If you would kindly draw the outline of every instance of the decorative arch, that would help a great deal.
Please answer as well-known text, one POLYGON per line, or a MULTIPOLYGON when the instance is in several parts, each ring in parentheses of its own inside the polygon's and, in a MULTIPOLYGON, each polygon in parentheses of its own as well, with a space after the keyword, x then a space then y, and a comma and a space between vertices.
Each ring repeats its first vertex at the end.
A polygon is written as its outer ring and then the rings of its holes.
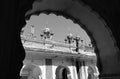
POLYGON ((55 75, 56 73, 56 79, 71 79, 70 72, 69 68, 65 66, 60 65, 60 67, 59 65, 56 69, 55 75), (64 77, 63 75, 64 73, 64 77))
POLYGON ((38 79, 40 78, 38 77, 42 75, 42 71, 41 70, 37 65, 31 64, 26 64, 22 69, 20 73, 21 78, 23 79, 27 79, 32 77, 33 78, 38 79))
MULTIPOLYGON (((112 40, 110 39, 109 41, 110 41, 110 43, 107 43, 108 41, 105 40, 103 38, 101 38, 103 34, 103 37, 105 37, 103 33, 96 33, 97 32, 97 30, 93 30, 93 28, 90 28, 90 27, 93 27, 92 25, 91 26, 88 24, 86 28, 88 28, 89 31, 92 39, 92 38, 95 46, 95 52, 97 53, 97 65, 101 73, 105 74, 110 73, 110 74, 112 73, 115 74, 115 73, 118 73, 119 71, 118 69, 120 64, 118 63, 118 59, 117 58, 118 56, 115 55, 118 55, 118 53, 119 52, 117 48, 117 46, 115 46, 116 44, 115 44, 115 40, 112 40), (113 58, 112 61, 109 61, 109 58, 113 58), (105 45, 101 45, 101 44, 105 44, 106 43, 106 46, 105 45), (111 62, 113 62, 114 64, 111 64, 111 62), (100 36, 99 34, 101 34, 101 37, 100 36), (113 49, 110 48, 113 47, 113 49), (109 44, 111 44, 110 46, 109 44), (113 50, 114 48, 115 50, 113 50), (113 50, 112 52, 111 50, 113 50), (108 62, 107 64, 106 62, 108 62), (108 49, 111 49, 111 50, 108 49), (102 39, 100 40, 100 39, 102 39), (107 56, 107 58, 106 57, 107 56), (113 56, 115 56, 113 57, 113 56), (98 37, 99 37, 99 38, 98 37), (102 41, 101 41, 102 40, 102 41), (115 69, 114 68, 115 68, 115 69)), ((49 8, 46 7, 45 9, 38 8, 37 6, 33 5, 35 8, 31 8, 36 10, 32 10, 31 11, 29 10, 28 14, 29 14, 29 12, 32 13, 32 12, 37 12, 38 9, 41 11, 41 10, 49 9, 50 10, 49 8)), ((69 13, 72 13, 72 10, 69 11, 69 10, 67 10, 69 8, 65 7, 65 9, 62 8, 62 9, 59 7, 59 8, 55 7, 55 10, 60 10, 64 12, 64 11, 67 12, 68 11, 69 13)), ((93 10, 90 9, 90 7, 82 3, 82 6, 84 6, 88 8, 90 13, 92 13, 93 10)), ((103 28, 106 28, 107 27, 107 24, 106 25, 104 21, 103 22, 101 21, 104 26, 103 28)), ((114 38, 114 37, 112 37, 112 34, 108 33, 110 38, 114 38), (110 36, 111 36, 111 37, 110 36)), ((84 22, 84 23, 87 23, 88 22, 89 23, 93 23, 87 20, 84 20, 87 21, 87 22, 84 22)), ((103 19, 101 19, 101 17, 99 16, 96 17, 99 18, 100 20, 103 20, 103 19)), ((39 3, 36 2, 37 5, 39 5, 39 3)), ((80 9, 79 7, 77 7, 79 11, 80 9)), ((74 17, 76 17, 77 15, 76 13, 74 17)), ((79 6, 79 3, 81 3, 81 1, 78 3, 79 6)), ((82 21, 82 20, 78 18, 78 20, 81 20, 82 21)), ((104 29, 108 31, 108 29, 104 29)), ((75 7, 73 7, 73 10, 75 7)), ((81 14, 78 12, 78 14, 81 14)), ((39 0, 37 0, 39 2, 39 0)), ((81 13, 83 12, 81 11, 81 13)), ((86 17, 88 19, 88 17, 86 17)), ((98 30, 99 32, 100 30, 98 30)), ((84 11, 85 9, 83 10, 84 11)), ((106 37, 106 38, 108 38, 106 37)), ((76 1, 76 0, 75 0, 76 1)), ((41 1, 40 1, 41 2, 41 1)), ((72 7, 71 7, 72 8, 72 7)), ((53 10, 53 9, 52 9, 53 10)), ((76 12, 77 13, 77 12, 76 12)), ((86 14, 87 14, 87 13, 86 14)), ((88 13, 89 14, 89 13, 88 13)), ((96 14, 96 13, 95 14, 96 14)), ((82 16, 81 16, 82 17, 82 16)), ((84 17, 83 17, 84 18, 84 17)), ((83 23, 83 22, 82 23, 83 23)), ((96 22, 97 23, 97 22, 96 22)), ((85 25, 86 25, 86 24, 85 25)), ((84 25, 83 25, 84 26, 84 25)), ((97 27, 97 26, 96 27, 97 27)))
MULTIPOLYGON (((2 9, 2 20, 1 25, 3 25, 5 26, 0 28, 2 28, 1 37, 3 37, 1 41, 2 50, 1 51, 1 63, 4 65, 1 65, 1 68, 4 67, 3 71, 6 71, 0 76, 5 77, 7 73, 8 74, 11 79, 16 79, 16 74, 18 77, 19 73, 19 72, 23 64, 22 62, 25 56, 25 52, 24 51, 21 43, 20 42, 19 34, 21 27, 25 24, 24 15, 25 12, 32 7, 33 6, 31 6, 34 0, 17 0, 19 1, 14 0, 12 1, 8 0, 4 1, 4 0, 1 2, 3 3, 2 8, 4 8, 7 10, 2 9), (17 27, 16 25, 21 25, 17 27), (10 26, 12 27, 8 27, 8 25, 10 26), (8 39, 9 36, 9 41, 8 39), (6 31, 8 32, 5 32, 6 31), (3 60, 5 61, 2 61, 3 60)), ((119 21, 118 23, 117 18, 119 18, 116 13, 120 14, 116 11, 118 11, 118 7, 114 7, 117 6, 118 6, 118 0, 104 0, 100 1, 96 0, 72 0, 75 1, 85 1, 89 3, 93 4, 93 6, 97 9, 95 10, 100 10, 100 12, 104 12, 100 14, 105 16, 106 14, 106 19, 111 19, 109 23, 114 24, 112 25, 110 26, 117 29, 115 30, 116 29, 112 29, 116 35, 116 39, 119 39, 119 37, 117 33, 119 29, 116 28, 119 26, 115 25, 115 24, 119 24, 119 21), (115 5, 115 6, 111 6, 110 4, 115 5), (110 15, 114 15, 115 16, 110 16, 110 15), (117 3, 117 4, 115 3, 116 1, 117 3), (103 4, 104 3, 106 4, 103 4)), ((120 66, 119 64, 110 64, 113 63, 118 63, 119 61, 118 59, 117 61, 117 56, 109 55, 109 54, 104 55, 104 51, 102 54, 100 50, 100 56, 102 60, 101 59, 103 66, 103 74, 116 74, 120 72, 119 67, 120 66), (112 58, 113 58, 111 62, 110 59, 112 58), (107 62, 109 63, 106 63, 107 62), (107 71, 108 70, 110 71, 107 71)), ((116 55, 117 54, 113 52, 114 55, 116 55)), ((39 0, 42 1, 44 0, 39 0)), ((119 43, 119 40, 118 41, 119 43)), ((117 53, 118 55, 118 52, 117 53)))

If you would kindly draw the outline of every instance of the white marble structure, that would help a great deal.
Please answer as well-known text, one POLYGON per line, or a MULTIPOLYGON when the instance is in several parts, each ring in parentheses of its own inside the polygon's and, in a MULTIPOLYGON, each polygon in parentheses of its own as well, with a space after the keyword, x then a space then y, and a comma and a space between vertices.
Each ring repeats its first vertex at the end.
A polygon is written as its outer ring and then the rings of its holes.
POLYGON ((22 37, 21 39, 26 52, 26 56, 24 62, 23 60, 24 65, 20 72, 20 76, 22 76, 22 79, 98 79, 98 77, 99 73, 96 65, 97 59, 95 52, 94 54, 94 49, 86 46, 80 46, 79 48, 79 52, 72 51, 76 48, 74 45, 65 44, 65 43, 56 42, 48 40, 44 40, 45 44, 44 45, 42 41, 40 42, 34 41, 24 38, 26 37, 20 36, 22 37))

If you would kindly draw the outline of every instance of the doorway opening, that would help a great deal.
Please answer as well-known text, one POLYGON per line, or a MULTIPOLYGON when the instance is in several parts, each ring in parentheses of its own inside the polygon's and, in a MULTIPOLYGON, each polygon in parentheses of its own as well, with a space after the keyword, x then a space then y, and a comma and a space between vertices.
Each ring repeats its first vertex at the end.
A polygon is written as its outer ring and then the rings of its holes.
POLYGON ((55 73, 56 74, 56 78, 54 79, 72 79, 71 76, 71 74, 69 68, 64 66, 58 66, 55 73))

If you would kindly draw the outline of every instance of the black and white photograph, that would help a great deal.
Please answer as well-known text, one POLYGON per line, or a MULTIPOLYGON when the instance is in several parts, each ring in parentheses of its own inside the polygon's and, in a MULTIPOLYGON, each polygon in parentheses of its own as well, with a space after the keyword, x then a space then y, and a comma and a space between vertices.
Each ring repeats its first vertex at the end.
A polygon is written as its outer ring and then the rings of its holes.
POLYGON ((0 63, 1 61, 0 68, 1 68, 0 73, 0 79, 120 79, 120 19, 120 0, 1 0, 1 15, 0 20, 1 18, 0 27, 0 34, 1 38, 0 43, 1 48, 0 51, 0 63))

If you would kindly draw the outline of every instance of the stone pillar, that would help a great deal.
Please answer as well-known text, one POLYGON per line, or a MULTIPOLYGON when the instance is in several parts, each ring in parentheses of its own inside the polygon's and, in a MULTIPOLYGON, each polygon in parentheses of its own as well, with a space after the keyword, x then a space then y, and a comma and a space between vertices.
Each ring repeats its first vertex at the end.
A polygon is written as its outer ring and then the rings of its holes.
POLYGON ((81 64, 79 71, 79 78, 82 79, 87 79, 88 74, 87 73, 87 68, 89 68, 85 65, 85 61, 82 61, 80 62, 81 64))
POLYGON ((46 67, 46 79, 53 79, 52 68, 52 59, 45 59, 46 67))

